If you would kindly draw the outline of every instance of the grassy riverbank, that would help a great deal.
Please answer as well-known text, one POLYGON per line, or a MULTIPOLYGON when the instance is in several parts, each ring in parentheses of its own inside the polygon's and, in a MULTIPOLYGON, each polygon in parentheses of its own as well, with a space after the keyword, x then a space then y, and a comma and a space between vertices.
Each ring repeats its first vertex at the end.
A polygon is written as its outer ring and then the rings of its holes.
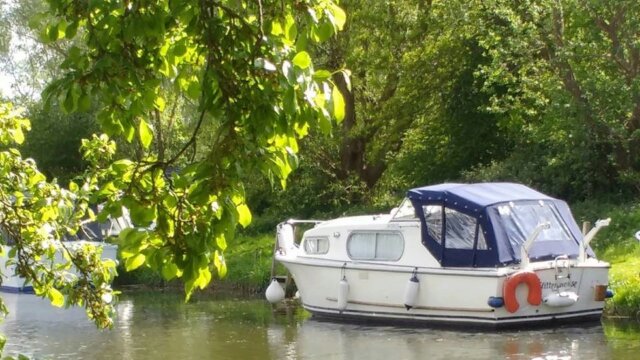
POLYGON ((592 201, 576 204, 573 207, 578 222, 610 217, 612 221, 610 226, 601 230, 591 244, 600 259, 611 262, 610 279, 610 287, 615 293, 613 300, 608 302, 607 315, 614 316, 632 317, 640 321, 640 242, 633 235, 640 230, 640 203, 632 202, 615 204, 605 201, 592 201))
MULTIPOLYGON (((212 283, 213 290, 219 288, 249 295, 260 292, 267 286, 270 274, 275 234, 261 234, 257 235, 237 235, 235 239, 228 242, 228 248, 225 254, 228 271, 225 277, 221 279, 214 279, 212 283)), ((183 285, 179 280, 164 281, 161 276, 148 268, 142 267, 132 272, 125 272, 121 266, 118 271, 119 275, 116 279, 114 285, 119 288, 134 287, 140 286, 154 288, 172 287, 179 288, 183 285)), ((284 268, 278 265, 279 274, 284 274, 284 268)))

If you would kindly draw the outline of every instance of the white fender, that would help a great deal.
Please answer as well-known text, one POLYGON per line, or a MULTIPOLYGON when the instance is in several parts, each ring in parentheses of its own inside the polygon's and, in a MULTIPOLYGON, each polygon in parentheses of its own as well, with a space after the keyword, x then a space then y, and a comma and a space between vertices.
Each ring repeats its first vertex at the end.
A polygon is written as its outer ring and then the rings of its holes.
POLYGON ((346 309, 348 300, 349 285, 346 279, 346 277, 344 277, 339 281, 339 285, 337 301, 337 306, 338 310, 342 311, 346 309))
POLYGON ((285 296, 284 290, 277 280, 277 279, 273 278, 265 293, 266 298, 270 303, 274 304, 279 302, 283 300, 285 296))
POLYGON ((551 307, 565 307, 573 305, 577 302, 579 296, 574 292, 561 292, 559 293, 554 293, 547 296, 543 299, 543 303, 551 307))
POLYGON ((404 304, 407 310, 407 311, 414 307, 417 303, 419 291, 419 281, 415 273, 408 281, 406 285, 404 297, 404 304))

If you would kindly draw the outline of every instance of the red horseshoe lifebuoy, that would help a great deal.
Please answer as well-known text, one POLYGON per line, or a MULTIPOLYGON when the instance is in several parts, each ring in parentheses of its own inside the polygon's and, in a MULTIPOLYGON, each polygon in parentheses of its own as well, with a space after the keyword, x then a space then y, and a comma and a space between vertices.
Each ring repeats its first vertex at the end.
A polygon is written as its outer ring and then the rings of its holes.
POLYGON ((516 289, 520 283, 525 283, 528 287, 528 295, 527 300, 529 304, 537 306, 541 304, 542 300, 542 287, 540 279, 535 272, 529 271, 520 271, 506 278, 503 285, 503 296, 505 309, 511 313, 516 312, 519 308, 519 304, 516 297, 516 289))

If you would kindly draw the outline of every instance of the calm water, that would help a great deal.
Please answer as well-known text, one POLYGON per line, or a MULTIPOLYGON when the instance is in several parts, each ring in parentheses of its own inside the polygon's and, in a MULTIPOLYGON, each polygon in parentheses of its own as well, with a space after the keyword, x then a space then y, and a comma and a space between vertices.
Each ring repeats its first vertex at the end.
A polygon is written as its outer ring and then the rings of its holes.
POLYGON ((529 331, 489 332, 473 332, 395 327, 369 326, 316 321, 299 308, 284 308, 274 313, 265 301, 207 297, 203 295, 184 305, 180 294, 154 293, 140 293, 123 296, 118 305, 118 316, 113 331, 99 331, 85 317, 81 309, 62 310, 53 308, 46 302, 32 295, 3 294, 11 312, 0 328, 8 339, 4 355, 20 353, 36 358, 59 359, 346 359, 530 359, 637 359, 640 351, 640 327, 636 324, 625 325, 608 323, 577 327, 567 327, 529 331))

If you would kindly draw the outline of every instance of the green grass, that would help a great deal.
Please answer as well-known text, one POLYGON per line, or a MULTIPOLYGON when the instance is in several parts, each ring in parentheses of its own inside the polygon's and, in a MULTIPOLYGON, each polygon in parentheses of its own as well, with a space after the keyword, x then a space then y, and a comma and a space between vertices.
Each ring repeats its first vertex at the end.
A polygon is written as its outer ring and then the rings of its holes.
MULTIPOLYGON (((231 290, 238 290, 251 293, 259 292, 267 286, 270 277, 271 265, 275 234, 244 235, 238 234, 235 239, 229 242, 225 255, 228 271, 224 278, 214 278, 212 282, 212 288, 220 287, 231 290)), ((182 287, 180 280, 164 281, 159 274, 147 267, 142 267, 127 273, 121 265, 118 270, 118 276, 114 282, 115 287, 132 286, 148 286, 153 288, 166 287, 182 287)), ((284 269, 278 264, 278 274, 284 274, 284 269)))
POLYGON ((611 315, 629 317, 640 319, 640 242, 633 236, 640 228, 640 204, 636 202, 620 203, 614 204, 603 201, 594 201, 575 204, 573 208, 576 218, 579 222, 588 220, 593 223, 596 219, 610 217, 612 221, 610 226, 601 230, 591 244, 599 259, 607 261, 611 264, 610 277, 610 287, 614 292, 614 297, 607 305, 607 313, 611 315))
POLYGON ((227 264, 228 272, 225 278, 221 280, 221 285, 231 286, 240 289, 251 291, 259 291, 266 287, 269 281, 275 237, 275 230, 273 234, 249 235, 237 235, 236 238, 229 242, 228 247, 225 253, 225 257, 227 264))

